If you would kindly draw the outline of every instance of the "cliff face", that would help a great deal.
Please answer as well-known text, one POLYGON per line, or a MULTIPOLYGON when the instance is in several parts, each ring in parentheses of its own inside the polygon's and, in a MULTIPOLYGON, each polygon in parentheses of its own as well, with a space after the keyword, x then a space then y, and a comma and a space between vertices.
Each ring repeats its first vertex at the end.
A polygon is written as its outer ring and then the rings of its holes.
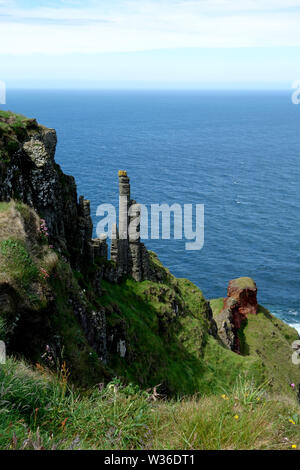
MULTIPOLYGON (((0 110, 0 340, 5 339, 9 353, 18 353, 35 362, 41 362, 53 368, 61 361, 66 361, 74 381, 84 385, 97 383, 117 375, 127 381, 141 384, 146 387, 160 383, 162 393, 209 393, 232 384, 238 375, 244 372, 260 382, 267 376, 266 363, 273 365, 273 358, 264 359, 270 353, 252 346, 252 333, 257 321, 272 327, 266 336, 267 340, 274 336, 279 340, 281 356, 287 358, 290 347, 288 341, 299 338, 296 332, 269 314, 257 315, 256 287, 253 281, 248 279, 246 289, 241 280, 230 284, 227 299, 214 319, 211 308, 200 290, 189 281, 175 278, 141 242, 129 236, 127 240, 119 236, 137 214, 129 213, 135 202, 131 197, 129 179, 123 170, 119 175, 120 195, 126 196, 124 206, 120 208, 119 227, 115 227, 111 253, 112 260, 108 260, 106 238, 93 239, 89 202, 81 196, 78 200, 74 177, 65 175, 55 162, 56 132, 39 125, 34 120, 0 110), (244 333, 249 330, 249 340, 244 333)), ((300 382, 299 372, 285 365, 276 378, 276 383, 300 382)))
POLYGON ((92 229, 92 223, 89 210, 89 202, 82 197, 78 200, 76 186, 74 178, 63 173, 60 166, 56 164, 54 158, 57 140, 55 129, 48 129, 40 125, 33 119, 27 119, 22 116, 6 112, 0 112, 0 135, 1 139, 0 154, 0 201, 19 200, 31 207, 46 221, 49 232, 51 243, 63 253, 69 257, 73 266, 78 267, 92 262, 93 252, 91 247, 92 229))
MULTIPOLYGON (((64 174, 54 158, 57 139, 55 130, 45 128, 33 120, 6 112, 0 112, 1 153, 0 192, 2 219, 0 230, 0 252, 3 275, 0 281, 1 316, 6 326, 6 339, 10 351, 20 353, 35 360, 50 355, 58 360, 63 350, 75 372, 76 380, 81 371, 77 363, 85 363, 87 351, 91 348, 91 356, 97 361, 86 367, 85 377, 91 368, 101 379, 112 365, 123 376, 129 363, 136 360, 133 346, 137 333, 130 328, 131 319, 126 317, 121 306, 111 297, 107 305, 105 294, 117 283, 121 284, 122 296, 126 297, 127 289, 124 285, 124 278, 131 277, 136 281, 148 280, 154 284, 150 290, 157 299, 156 308, 151 307, 150 299, 137 291, 130 302, 139 310, 139 302, 153 319, 158 340, 157 350, 153 351, 150 342, 148 357, 143 358, 144 364, 149 363, 150 354, 157 365, 141 381, 150 381, 156 368, 158 378, 164 378, 166 390, 176 390, 163 366, 168 352, 163 353, 165 337, 169 337, 171 344, 177 342, 181 318, 188 317, 193 314, 186 306, 180 289, 175 280, 146 249, 139 239, 124 240, 118 236, 119 230, 115 228, 116 236, 112 243, 112 261, 108 261, 106 238, 92 239, 93 228, 90 213, 89 201, 80 196, 79 201, 74 178, 64 174), (77 323, 81 332, 72 337, 71 333, 77 323), (22 262, 22 256, 28 260, 23 271, 19 268, 22 262), (124 363, 124 372, 118 368, 120 358, 124 363), (75 362, 75 350, 80 351, 75 362), (25 283, 21 280, 24 276, 29 280, 25 283), (21 227, 19 231, 14 230, 15 225, 21 227), (30 342, 31 334, 35 339, 30 342)), ((120 194, 126 198, 126 211, 120 213, 119 223, 121 230, 127 230, 131 220, 130 209, 136 202, 131 199, 129 179, 125 171, 119 174, 120 194)), ((198 335, 201 349, 206 333, 216 330, 210 309, 201 294, 201 301, 197 312, 201 312, 198 335)), ((188 356, 181 345, 177 352, 179 362, 188 356)), ((78 380, 86 382, 84 377, 78 380)))
MULTIPOLYGON (((40 125, 33 119, 28 119, 22 116, 7 112, 0 112, 0 133, 1 139, 0 152, 0 201, 19 200, 31 207, 46 221, 50 243, 70 260, 72 267, 84 272, 94 263, 95 258, 102 258, 107 259, 107 246, 105 238, 99 239, 92 239, 93 226, 90 214, 90 203, 81 195, 78 202, 77 188, 73 177, 64 174, 54 159, 57 141, 56 131, 40 125)), ((112 244, 112 259, 115 263, 116 269, 111 265, 109 271, 105 269, 98 273, 98 280, 103 277, 117 282, 125 275, 129 275, 138 281, 155 278, 155 274, 152 270, 146 248, 139 240, 123 240, 119 238, 117 226, 115 230, 116 236, 112 244)), ((126 199, 125 203, 126 208, 120 206, 120 230, 127 232, 129 224, 132 219, 129 214, 130 208, 137 203, 130 197, 130 183, 126 172, 119 172, 120 196, 126 199)))

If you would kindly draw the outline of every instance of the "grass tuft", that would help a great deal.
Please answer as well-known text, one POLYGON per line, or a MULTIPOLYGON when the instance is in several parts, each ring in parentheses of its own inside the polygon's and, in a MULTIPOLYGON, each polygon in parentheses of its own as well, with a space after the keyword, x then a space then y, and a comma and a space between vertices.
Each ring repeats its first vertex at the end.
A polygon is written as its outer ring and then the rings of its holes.
POLYGON ((242 376, 237 379, 232 389, 224 393, 207 397, 196 396, 177 400, 160 400, 157 394, 143 391, 138 386, 130 384, 125 386, 117 378, 105 386, 101 384, 85 393, 77 393, 67 382, 69 371, 63 366, 56 375, 39 365, 34 369, 22 362, 9 358, 6 365, 0 367, 0 449, 112 449, 128 450, 135 449, 187 450, 252 449, 291 449, 300 445, 299 406, 286 398, 269 395, 266 384, 257 389, 253 381, 242 376))

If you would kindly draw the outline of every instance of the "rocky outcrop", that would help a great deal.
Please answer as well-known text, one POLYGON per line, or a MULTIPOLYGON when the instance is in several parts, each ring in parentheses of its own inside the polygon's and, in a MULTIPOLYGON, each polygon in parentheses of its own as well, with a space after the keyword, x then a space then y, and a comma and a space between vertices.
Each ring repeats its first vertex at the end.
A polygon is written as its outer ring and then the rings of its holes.
POLYGON ((0 133, 1 141, 9 151, 0 153, 0 201, 8 201, 12 199, 20 200, 34 209, 46 222, 49 234, 50 243, 65 256, 70 259, 72 266, 79 270, 92 263, 94 258, 92 238, 93 227, 90 212, 89 202, 82 197, 78 200, 76 185, 73 177, 64 174, 54 159, 57 141, 56 131, 40 125, 34 120, 10 113, 0 113, 0 133))
MULTIPOLYGON (((70 260, 72 267, 79 271, 86 272, 96 259, 108 260, 108 249, 105 236, 98 239, 92 239, 93 227, 90 211, 90 202, 81 195, 78 201, 76 184, 74 178, 63 173, 60 167, 54 160, 57 138, 55 130, 40 125, 34 120, 6 112, 0 112, 0 131, 1 143, 5 144, 5 155, 0 144, 0 201, 8 201, 16 198, 34 209, 45 220, 49 235, 49 241, 61 253, 70 260)), ((130 181, 125 171, 119 171, 120 206, 119 211, 119 233, 116 226, 112 239, 111 250, 111 259, 115 263, 109 268, 95 274, 97 279, 108 276, 108 280, 115 282, 120 281, 124 275, 133 277, 137 281, 155 278, 155 273, 151 268, 148 253, 140 238, 136 238, 129 233, 129 227, 136 221, 138 228, 140 215, 139 206, 130 196, 130 181), (135 207, 136 211, 131 210, 135 207)))
POLYGON ((149 254, 145 246, 141 241, 139 235, 141 214, 139 205, 136 201, 131 199, 130 180, 126 171, 120 170, 119 173, 119 227, 114 226, 113 231, 111 249, 111 259, 116 263, 118 275, 121 277, 124 275, 130 276, 138 282, 145 280, 153 280, 156 276, 151 266, 149 254))
MULTIPOLYGON (((52 342, 50 337, 56 336, 48 321, 52 316, 50 312, 58 314, 58 307, 52 287, 46 287, 46 280, 58 275, 55 270, 47 271, 44 266, 38 266, 43 256, 36 257, 37 250, 44 250, 48 257, 58 261, 56 253, 60 254, 59 259, 65 263, 65 270, 72 280, 72 268, 85 283, 91 287, 90 298, 70 282, 64 280, 64 300, 68 302, 68 308, 77 319, 88 343, 93 349, 102 363, 106 364, 108 359, 107 337, 110 351, 117 350, 123 355, 125 350, 124 334, 110 333, 107 326, 105 309, 99 306, 97 301, 103 294, 103 279, 113 283, 120 282, 124 276, 131 276, 137 281, 148 279, 159 279, 160 275, 156 271, 147 250, 140 240, 131 236, 128 226, 140 216, 139 209, 135 214, 131 210, 133 206, 140 207, 130 197, 130 183, 126 172, 119 172, 119 187, 123 202, 120 206, 119 229, 115 225, 115 234, 111 247, 111 261, 108 260, 108 247, 105 234, 93 239, 93 225, 90 212, 90 202, 82 196, 78 197, 74 177, 65 175, 54 159, 57 141, 56 131, 37 124, 35 120, 11 113, 0 111, 0 202, 10 202, 10 208, 1 224, 0 241, 13 236, 25 244, 39 272, 35 290, 45 297, 39 302, 45 304, 45 308, 21 304, 26 299, 35 298, 37 292, 18 293, 5 274, 4 281, 0 283, 0 307, 2 316, 9 318, 9 329, 11 338, 15 337, 25 350, 20 338, 18 322, 22 325, 23 331, 33 331, 33 327, 27 328, 32 318, 40 318, 46 331, 39 335, 42 349, 45 342, 53 351, 58 349, 57 344, 52 342), (44 236, 45 247, 39 248, 44 236), (15 201, 22 205, 17 211, 15 201), (32 314, 35 308, 39 311, 39 315, 32 314), (28 223, 30 218, 35 219, 33 224, 28 223), (6 218, 10 220, 9 228, 6 218)), ((40 323, 36 322, 36 327, 42 332, 40 323)))
POLYGON ((87 341, 96 353, 100 360, 105 364, 107 363, 107 340, 106 319, 105 310, 103 307, 96 310, 92 310, 87 306, 87 302, 82 294, 76 296, 74 295, 70 296, 69 301, 74 313, 78 320, 85 334, 87 341))
POLYGON ((219 336, 225 346, 234 351, 240 354, 240 341, 238 333, 249 315, 257 314, 258 305, 257 302, 257 288, 255 283, 251 278, 244 277, 229 281, 227 293, 227 298, 224 299, 224 305, 222 310, 216 319, 219 336))

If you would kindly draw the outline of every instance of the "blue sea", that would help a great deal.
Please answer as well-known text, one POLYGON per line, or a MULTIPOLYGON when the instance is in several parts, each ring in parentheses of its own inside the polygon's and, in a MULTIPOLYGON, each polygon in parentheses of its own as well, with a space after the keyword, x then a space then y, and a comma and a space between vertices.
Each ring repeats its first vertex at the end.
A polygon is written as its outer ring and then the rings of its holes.
POLYGON ((95 225, 99 220, 96 216, 97 205, 104 203, 118 204, 118 169, 127 170, 131 179, 132 195, 139 202, 146 204, 158 203, 205 204, 205 242, 202 251, 185 251, 185 240, 148 240, 146 246, 157 252, 163 263, 178 277, 187 277, 202 289, 206 298, 225 297, 229 279, 242 276, 252 276, 257 283, 259 302, 269 308, 274 314, 300 329, 300 301, 299 297, 300 277, 300 106, 292 105, 290 92, 154 91, 8 91, 6 108, 36 118, 39 122, 57 130, 58 140, 56 159, 65 172, 75 176, 79 193, 91 200, 92 215, 95 225))

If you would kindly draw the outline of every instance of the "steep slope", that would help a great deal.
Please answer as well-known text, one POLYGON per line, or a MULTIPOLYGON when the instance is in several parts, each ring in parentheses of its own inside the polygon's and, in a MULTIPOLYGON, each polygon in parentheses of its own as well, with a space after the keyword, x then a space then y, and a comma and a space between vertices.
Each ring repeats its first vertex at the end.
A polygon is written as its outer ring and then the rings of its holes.
POLYGON ((230 351, 224 350, 218 339, 210 308, 199 289, 187 280, 174 278, 160 263, 155 255, 151 254, 153 269, 159 271, 160 283, 146 281, 139 283, 129 278, 118 284, 102 281, 102 294, 100 298, 93 288, 90 278, 72 269, 59 253, 50 247, 44 231, 44 223, 31 208, 21 203, 12 201, 8 203, 1 203, 0 248, 0 309, 2 322, 4 326, 8 352, 21 354, 32 361, 56 368, 66 361, 72 380, 84 386, 103 381, 116 375, 145 387, 161 384, 162 394, 210 393, 232 384, 242 370, 250 370, 259 381, 263 379, 259 364, 251 360, 242 362, 241 358, 230 351))
POLYGON ((98 359, 103 349, 103 315, 101 311, 94 312, 91 306, 81 293, 69 264, 49 245, 44 223, 32 209, 22 203, 13 201, 0 204, 0 317, 1 321, 0 336, 7 344, 8 352, 22 355, 34 362, 44 362, 56 369, 65 360, 72 365, 72 378, 83 385, 94 383, 105 374, 103 364, 98 359), (76 304, 76 308, 81 310, 84 315, 85 329, 81 324, 80 313, 70 304, 71 300, 76 304), (93 325, 94 338, 86 338, 85 331, 93 325))
MULTIPOLYGON (((255 358, 260 361, 266 378, 269 382, 271 389, 276 392, 283 393, 293 396, 299 394, 300 372, 299 366, 292 363, 292 343, 300 338, 297 331, 289 326, 279 319, 275 317, 266 309, 259 304, 256 315, 249 315, 243 322, 238 332, 239 339, 241 347, 240 353, 243 358, 255 358), (290 385, 295 383, 295 391, 290 385)), ((210 302, 215 320, 218 324, 218 319, 223 310, 224 299, 215 299, 210 302)))
MULTIPOLYGON (((209 305, 201 291, 188 280, 175 278, 159 261, 156 256, 143 248, 142 253, 147 259, 147 270, 150 280, 138 282, 123 271, 121 277, 115 262, 109 261, 106 256, 107 248, 102 240, 92 240, 92 225, 89 210, 89 202, 80 197, 78 202, 76 186, 73 178, 65 175, 54 160, 56 137, 55 131, 39 125, 34 121, 12 113, 0 112, 0 268, 0 339, 6 339, 9 354, 23 355, 31 361, 41 363, 53 369, 59 368, 65 363, 71 374, 71 380, 85 387, 109 380, 115 376, 145 387, 160 385, 160 393, 164 395, 200 394, 215 394, 234 384, 238 376, 245 375, 260 383, 272 376, 272 388, 292 393, 287 383, 294 382, 297 388, 300 381, 299 369, 288 361, 291 340, 298 338, 296 332, 267 314, 257 315, 238 327, 241 349, 241 355, 227 348, 223 341, 209 305), (280 368, 277 363, 279 354, 284 358, 280 368)), ((216 321, 218 315, 217 302, 212 302, 216 321)))

